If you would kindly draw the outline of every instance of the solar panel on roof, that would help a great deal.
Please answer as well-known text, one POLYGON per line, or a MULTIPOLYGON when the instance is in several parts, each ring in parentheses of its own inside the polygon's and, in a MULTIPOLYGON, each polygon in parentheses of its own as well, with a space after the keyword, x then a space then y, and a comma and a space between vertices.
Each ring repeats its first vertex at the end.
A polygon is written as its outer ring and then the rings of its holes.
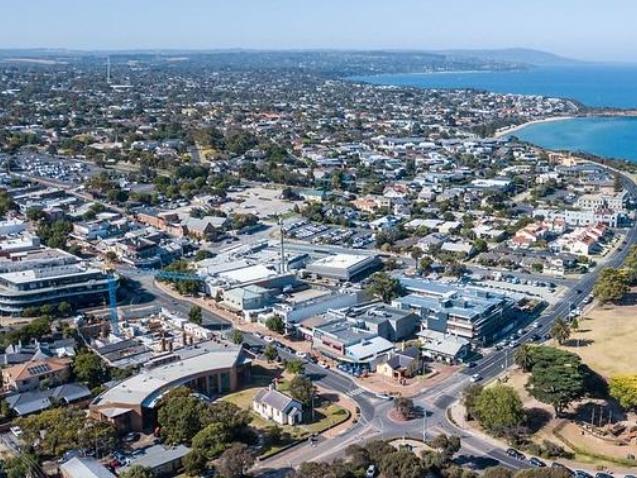
POLYGON ((29 367, 27 369, 31 375, 35 375, 42 374, 47 372, 51 370, 49 365, 47 364, 40 364, 35 366, 29 367))

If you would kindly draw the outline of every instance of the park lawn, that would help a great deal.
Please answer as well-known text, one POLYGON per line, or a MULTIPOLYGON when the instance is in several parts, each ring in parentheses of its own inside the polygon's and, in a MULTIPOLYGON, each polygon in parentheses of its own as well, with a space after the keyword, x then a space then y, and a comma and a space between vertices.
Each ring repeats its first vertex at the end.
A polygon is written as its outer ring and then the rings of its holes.
POLYGON ((597 306, 588 313, 579 323, 579 330, 573 332, 571 338, 563 348, 580 356, 583 362, 596 372, 607 378, 617 374, 632 373, 637 373, 637 355, 631 352, 637 342, 637 305, 626 305, 624 306, 597 306))

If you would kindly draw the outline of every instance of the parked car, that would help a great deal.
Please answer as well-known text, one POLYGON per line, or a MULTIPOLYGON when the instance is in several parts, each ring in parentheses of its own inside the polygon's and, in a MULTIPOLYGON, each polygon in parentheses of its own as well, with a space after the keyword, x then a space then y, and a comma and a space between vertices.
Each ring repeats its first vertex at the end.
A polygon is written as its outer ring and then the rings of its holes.
POLYGON ((532 467, 538 468, 542 468, 546 467, 546 464, 541 460, 535 457, 533 457, 529 459, 528 462, 532 467))
POLYGON ((516 449, 510 448, 506 450, 506 454, 509 456, 518 460, 524 461, 526 459, 524 455, 516 449))
POLYGON ((127 434, 126 434, 123 439, 124 443, 131 443, 135 442, 139 440, 141 436, 141 434, 137 432, 131 432, 127 434))
POLYGON ((576 470, 575 473, 575 477, 578 478, 593 478, 593 476, 587 472, 586 472, 582 470, 576 470))
POLYGON ((375 465, 372 464, 371 466, 370 464, 366 471, 365 478, 374 478, 376 474, 376 469, 375 465))

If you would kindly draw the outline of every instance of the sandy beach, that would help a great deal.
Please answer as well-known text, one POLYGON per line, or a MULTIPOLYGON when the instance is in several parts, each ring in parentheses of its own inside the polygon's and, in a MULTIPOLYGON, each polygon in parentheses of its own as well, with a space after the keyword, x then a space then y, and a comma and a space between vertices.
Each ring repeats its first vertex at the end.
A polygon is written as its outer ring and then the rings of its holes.
POLYGON ((552 122, 559 121, 568 120, 576 118, 575 116, 555 116, 542 119, 529 121, 522 124, 508 127, 498 130, 494 136, 494 138, 500 138, 511 134, 526 127, 531 125, 552 122))

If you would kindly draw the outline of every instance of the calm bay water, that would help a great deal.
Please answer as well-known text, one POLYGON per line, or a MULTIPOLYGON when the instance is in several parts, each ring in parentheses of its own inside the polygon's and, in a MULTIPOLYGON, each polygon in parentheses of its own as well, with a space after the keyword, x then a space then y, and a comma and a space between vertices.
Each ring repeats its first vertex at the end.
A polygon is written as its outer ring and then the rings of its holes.
MULTIPOLYGON (((444 89, 476 88, 495 92, 570 98, 589 106, 637 109, 637 65, 583 65, 563 67, 545 67, 519 71, 418 74, 392 74, 355 77, 351 79, 374 84, 444 89)), ((601 156, 626 159, 637 162, 637 118, 625 117, 606 118, 590 117, 531 125, 515 132, 519 138, 547 148, 589 152, 601 156)))
POLYGON ((549 149, 577 151, 582 151, 609 158, 627 159, 637 163, 637 117, 592 117, 590 118, 579 118, 533 124, 525 127, 513 133, 518 138, 549 149))
POLYGON ((508 93, 551 96, 575 99, 588 106, 626 108, 637 108, 637 65, 585 65, 587 66, 546 67, 515 71, 465 72, 422 74, 393 74, 353 77, 352 79, 375 84, 380 84, 426 88, 476 88, 501 93, 508 93))

